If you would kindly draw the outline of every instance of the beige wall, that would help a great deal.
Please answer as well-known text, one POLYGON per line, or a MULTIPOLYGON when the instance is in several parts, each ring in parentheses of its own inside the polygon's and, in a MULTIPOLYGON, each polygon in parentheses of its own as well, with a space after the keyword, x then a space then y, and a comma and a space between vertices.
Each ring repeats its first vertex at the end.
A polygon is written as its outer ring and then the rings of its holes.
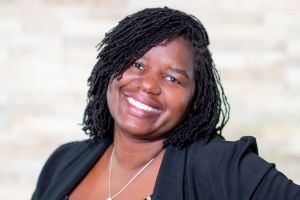
POLYGON ((192 13, 204 23, 210 35, 212 52, 232 108, 231 119, 224 133, 229 140, 239 139, 242 135, 252 135, 257 138, 261 156, 270 162, 275 162, 278 168, 299 184, 300 180, 300 25, 300 3, 296 0, 253 0, 249 1, 231 0, 184 0, 162 0, 158 1, 132 0, 75 0, 54 1, 46 0, 0 0, 0 147, 0 199, 10 200, 28 199, 33 191, 38 173, 49 154, 60 144, 73 140, 86 138, 79 125, 85 105, 86 81, 96 59, 96 45, 105 33, 126 15, 145 7, 161 6, 165 5, 192 13))

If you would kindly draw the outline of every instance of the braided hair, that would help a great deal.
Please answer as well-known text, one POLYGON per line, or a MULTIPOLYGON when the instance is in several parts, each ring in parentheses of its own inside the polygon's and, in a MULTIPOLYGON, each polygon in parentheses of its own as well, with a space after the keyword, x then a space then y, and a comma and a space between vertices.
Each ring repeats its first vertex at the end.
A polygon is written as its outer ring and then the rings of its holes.
POLYGON ((99 52, 96 63, 88 80, 89 89, 88 92, 87 105, 84 113, 83 122, 83 130, 92 140, 101 142, 107 137, 113 135, 113 119, 109 111, 106 96, 109 81, 121 77, 124 71, 134 62, 145 54, 148 50, 166 40, 181 36, 189 42, 194 55, 195 77, 195 92, 192 101, 192 107, 189 114, 169 135, 164 142, 165 147, 171 144, 177 147, 181 148, 190 144, 200 138, 205 138, 208 140, 217 135, 222 137, 221 133, 223 128, 229 119, 229 105, 220 82, 220 78, 214 64, 209 50, 208 49, 209 41, 207 33, 201 22, 193 16, 180 11, 165 7, 163 8, 148 8, 128 16, 121 20, 117 26, 105 34, 104 38, 97 47, 99 52))

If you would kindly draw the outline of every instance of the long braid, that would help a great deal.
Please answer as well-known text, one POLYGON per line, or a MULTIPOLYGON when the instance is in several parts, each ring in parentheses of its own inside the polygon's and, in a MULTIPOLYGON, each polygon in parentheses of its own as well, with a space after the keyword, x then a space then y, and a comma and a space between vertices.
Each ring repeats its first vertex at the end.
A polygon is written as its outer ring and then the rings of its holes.
POLYGON ((180 11, 165 7, 163 8, 156 8, 146 9, 126 17, 120 21, 118 25, 107 33, 104 38, 98 46, 98 61, 94 67, 88 81, 89 89, 87 106, 84 113, 83 124, 83 129, 93 140, 102 141, 109 135, 113 134, 113 120, 109 112, 106 97, 107 88, 110 81, 116 78, 120 78, 125 70, 136 60, 143 56, 148 50, 164 41, 164 40, 182 36, 190 43, 193 51, 195 63, 195 92, 190 113, 169 135, 164 144, 166 146, 171 144, 181 148, 193 142, 202 137, 209 139, 216 135, 221 135, 222 130, 229 118, 229 106, 218 74, 208 49, 209 41, 207 33, 205 29, 199 20, 193 16, 184 13, 180 11))

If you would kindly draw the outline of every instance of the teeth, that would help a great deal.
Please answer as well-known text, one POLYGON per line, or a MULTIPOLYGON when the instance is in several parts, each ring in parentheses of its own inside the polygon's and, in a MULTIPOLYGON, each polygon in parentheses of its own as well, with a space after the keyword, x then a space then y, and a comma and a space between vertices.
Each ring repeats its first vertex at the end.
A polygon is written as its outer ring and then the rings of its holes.
POLYGON ((148 112, 157 112, 158 110, 147 105, 140 102, 136 100, 131 97, 127 97, 129 103, 134 106, 140 109, 144 110, 148 112))

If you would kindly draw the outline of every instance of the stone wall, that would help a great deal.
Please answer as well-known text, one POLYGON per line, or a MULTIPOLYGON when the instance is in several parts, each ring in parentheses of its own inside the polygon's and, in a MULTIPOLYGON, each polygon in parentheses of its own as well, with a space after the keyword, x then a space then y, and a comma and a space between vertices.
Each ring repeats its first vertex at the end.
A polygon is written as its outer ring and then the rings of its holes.
POLYGON ((300 3, 296 0, 254 0, 250 1, 230 0, 185 0, 136 1, 130 0, 53 0, 0 0, 0 147, 0 199, 10 200, 29 199, 35 185, 37 177, 43 164, 48 156, 58 145, 68 141, 86 138, 80 127, 87 89, 86 80, 96 60, 96 45, 107 31, 126 15, 145 7, 167 6, 183 10, 196 16, 203 22, 209 32, 213 56, 220 73, 224 87, 232 108, 231 119, 224 133, 225 137, 230 140, 235 140, 244 135, 254 135, 257 139, 261 156, 270 162, 275 162, 278 169, 299 184, 300 180, 300 25, 300 3))

